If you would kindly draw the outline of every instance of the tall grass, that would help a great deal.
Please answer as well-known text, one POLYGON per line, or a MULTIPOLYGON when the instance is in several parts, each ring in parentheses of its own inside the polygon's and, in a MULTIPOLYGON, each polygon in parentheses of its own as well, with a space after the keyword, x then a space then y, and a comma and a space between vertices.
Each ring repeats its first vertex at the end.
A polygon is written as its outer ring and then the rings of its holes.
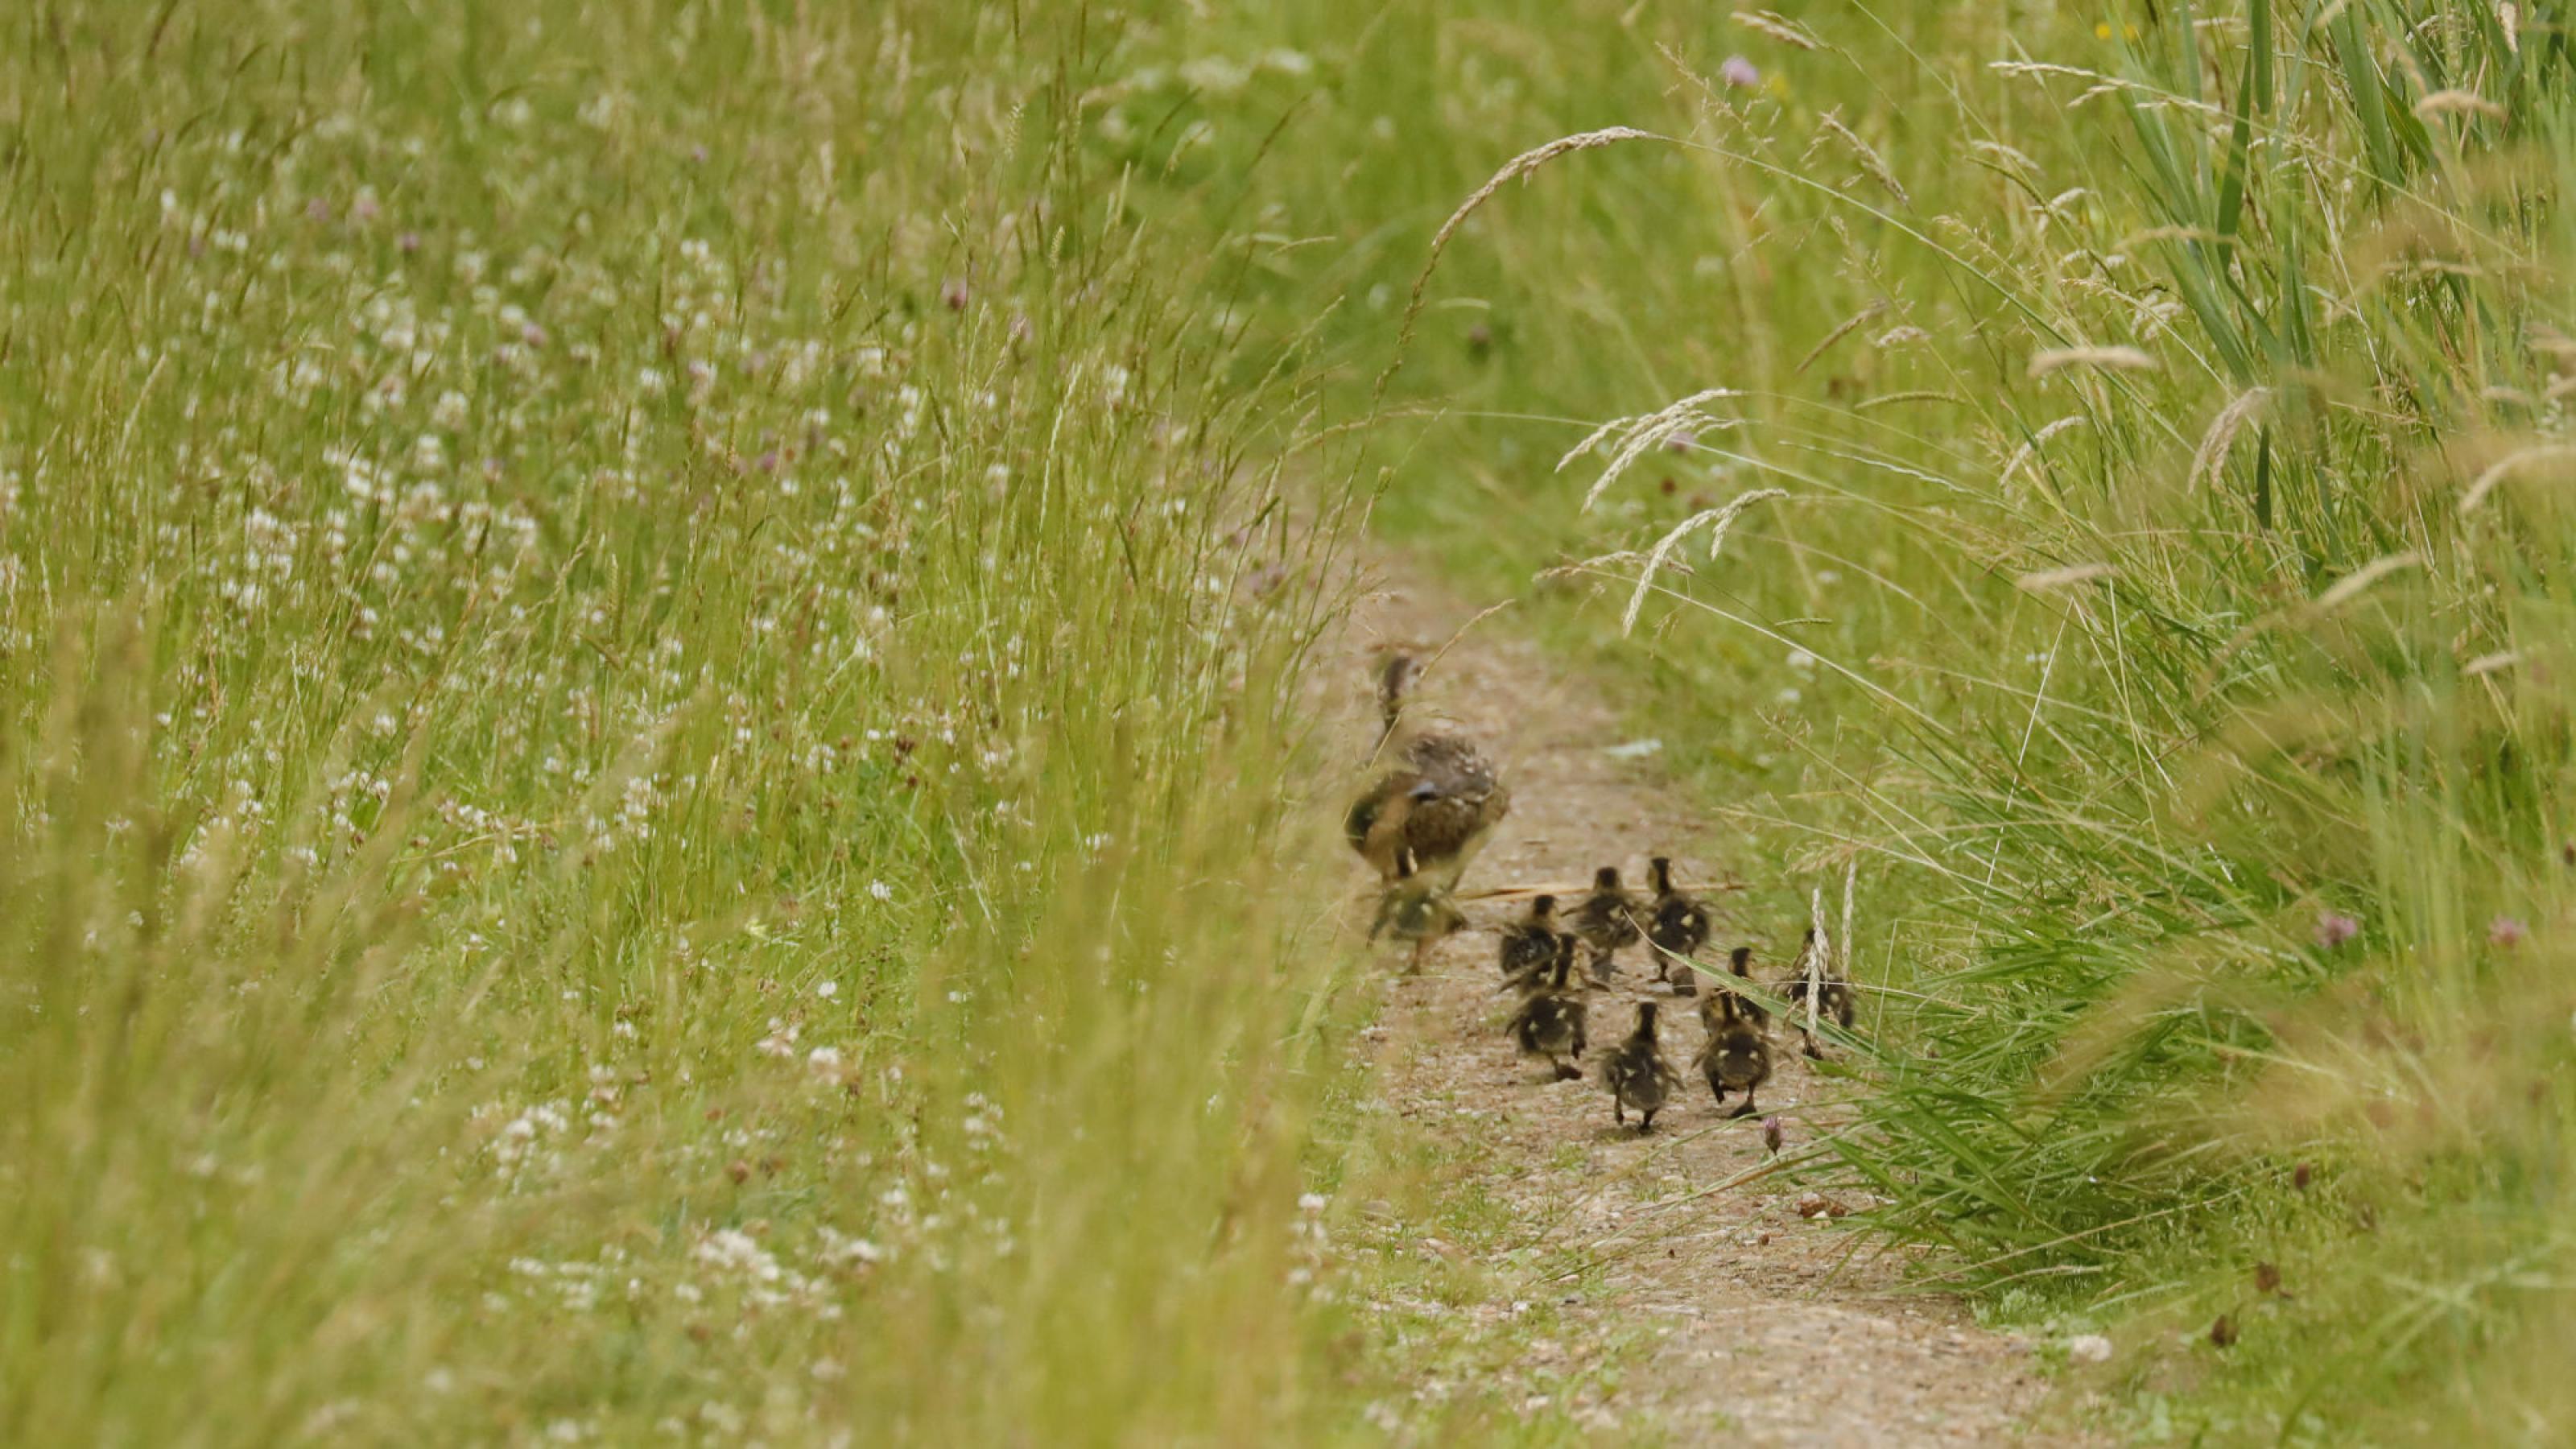
MULTIPOLYGON (((1324 1265, 1298 1190, 1371 1164, 1336 1112, 1341 963, 1315 936, 1288 679, 1325 617, 1339 447, 1385 402, 1376 521, 1479 589, 1535 587, 1537 628, 1604 657, 1748 884, 1729 928, 1786 960, 1813 886, 1857 866, 1864 1112, 1843 1164, 1888 1201, 1869 1221, 2007 1314, 2112 1334, 2115 1428, 2228 1437, 2563 1438, 2568 998, 2566 475, 2569 19, 2563 4, 1715 9, 1603 0, 1144 6, 1122 16, 1004 6, 300 6, 231 0, 163 8, 59 3, 14 18, 0 65, 0 875, 1 1430, 14 1440, 1212 1437, 1359 1433, 1380 1373, 1305 1286, 1324 1265), (1601 422, 1706 394, 1613 477, 1566 451, 1601 422), (1618 126, 1652 135, 1551 158, 1441 228, 1513 155, 1618 126), (1675 531, 1773 487, 1710 551, 1675 531)), ((1374 1305, 1404 1352, 1476 1379, 1476 1357, 1408 1286, 1374 1305)), ((1431 1425, 1548 1434, 1474 1402, 1431 1425)))
POLYGON ((52 4, 12 16, 0 75, 0 803, 0 1438, 16 1444, 529 1441, 991 1442, 1319 1436, 1346 1420, 1349 1389, 1306 1288, 1315 1248, 1300 1201, 1316 1117, 1339 1073, 1341 955, 1313 934, 1292 795, 1294 662, 1323 624, 1332 494, 1307 486, 1291 533, 1276 464, 1296 386, 1211 388, 1245 361, 1217 315, 1227 282, 1192 239, 1140 231, 1066 124, 1095 62, 1077 19, 995 7, 991 6, 52 4))
MULTIPOLYGON (((2564 7, 2415 4, 2164 6, 2078 17, 1995 5, 1723 12, 1492 3, 1358 23, 1323 68, 1325 144, 1286 149, 1281 284, 1342 286, 1352 384, 1381 375, 1384 340, 1412 327, 1397 398, 1435 406, 1380 515, 1467 576, 1502 585, 1553 563, 1559 638, 1596 640, 1653 567, 1628 665, 1638 711, 1737 826, 1712 843, 1756 877, 1739 929, 1786 955, 1812 884, 1858 862, 1871 1095, 1845 1163, 1889 1200, 1877 1230, 1948 1249, 1941 1271, 2024 1313, 2114 1329, 2125 1427, 2230 1434, 2563 1437, 2576 1405, 2535 1366, 2565 1315, 2566 901, 2565 552, 2569 65, 2564 7), (1591 510, 1601 462, 1554 465, 1596 422, 1719 388, 1694 423, 1629 462, 1591 510), (1554 156, 1447 233, 1418 320, 1401 314, 1445 217, 1520 153, 1616 125, 1665 137, 1554 156), (1790 494, 1742 517, 1715 561, 1650 550, 1695 515, 1763 486, 1790 494), (2270 1261, 2292 1296, 2255 1286, 2270 1261)), ((1224 114, 1204 91, 1169 103, 1224 114)))

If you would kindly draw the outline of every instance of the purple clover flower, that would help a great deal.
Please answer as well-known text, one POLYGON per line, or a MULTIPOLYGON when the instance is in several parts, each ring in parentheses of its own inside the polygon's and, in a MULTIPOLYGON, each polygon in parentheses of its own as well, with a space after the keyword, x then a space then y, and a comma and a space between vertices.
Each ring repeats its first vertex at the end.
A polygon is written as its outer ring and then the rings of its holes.
POLYGON ((2315 940, 2320 948, 2331 950, 2339 947, 2358 937, 2361 932, 2361 922, 2353 916, 2326 910, 2320 914, 2315 930, 2315 940))

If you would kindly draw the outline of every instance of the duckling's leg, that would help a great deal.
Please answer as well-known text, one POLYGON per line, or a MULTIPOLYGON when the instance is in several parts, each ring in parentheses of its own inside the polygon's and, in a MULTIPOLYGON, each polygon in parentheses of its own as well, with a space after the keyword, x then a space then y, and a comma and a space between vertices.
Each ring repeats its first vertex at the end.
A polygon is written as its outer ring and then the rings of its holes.
POLYGON ((1433 943, 1431 938, 1416 939, 1409 963, 1409 974, 1419 975, 1424 968, 1430 948, 1433 943))
POLYGON ((1748 1088, 1743 1102, 1732 1112, 1727 1115, 1727 1120, 1734 1120, 1754 1115, 1756 1111, 1754 1093, 1754 1089, 1748 1088))
POLYGON ((1576 1065, 1561 1062, 1556 1064, 1557 1076, 1559 1080, 1580 1080, 1583 1075, 1582 1069, 1576 1065))
POLYGON ((1826 1059, 1813 1037, 1804 1026, 1799 1027, 1802 1043, 1802 1054, 1811 1059, 1821 1061, 1826 1059))
POLYGON ((1621 1126, 1625 1126, 1624 1101, 1614 1090, 1613 1096, 1614 1110, 1614 1123, 1621 1126))
POLYGON ((1725 1091, 1717 1076, 1712 1073, 1707 1075, 1706 1080, 1716 1103, 1722 1106, 1725 1101, 1725 1091))
POLYGON ((1640 1136, 1650 1133, 1653 1127, 1653 1118, 1657 1109, 1643 1109, 1641 1116, 1639 1131, 1640 1136))

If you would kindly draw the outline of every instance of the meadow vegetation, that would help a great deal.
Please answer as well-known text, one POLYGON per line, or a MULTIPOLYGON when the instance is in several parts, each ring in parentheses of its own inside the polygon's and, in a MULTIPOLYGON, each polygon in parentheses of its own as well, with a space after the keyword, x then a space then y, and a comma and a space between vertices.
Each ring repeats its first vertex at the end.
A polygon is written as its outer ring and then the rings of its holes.
MULTIPOLYGON (((1496 590, 1538 578, 1541 627, 1571 648, 1607 648, 1641 725, 1727 815, 1713 846, 1755 887, 1742 925, 1783 960, 1818 888, 1858 876, 1857 970, 1878 985, 1864 1121, 1837 1144, 1850 1176, 1886 1195, 1874 1231, 1944 1251, 1939 1273, 2011 1319, 2110 1336, 2111 1363, 2077 1373, 2118 1432, 2323 1440, 2558 1437, 2576 1404, 2539 1371, 2569 1312, 2564 1199, 2570 1046, 2566 549, 2567 221, 2571 59, 2562 6, 2252 3, 2234 7, 1812 6, 1773 11, 1511 6, 1360 24, 1343 146, 1299 147, 1267 177, 1279 197, 1335 196, 1343 250, 1290 253, 1281 270, 1352 298, 1354 339, 1400 329, 1431 228, 1471 196, 1425 288, 1393 402, 1418 411, 1379 513, 1390 529, 1496 590), (1354 176, 1382 174, 1422 202, 1397 234, 1354 176)), ((1310 208, 1288 231, 1335 234, 1310 208)))
POLYGON ((1775 964, 1822 889, 1855 882, 1862 1120, 1835 1142, 1843 1178, 1886 1201, 1855 1223, 2044 1334, 2099 1331, 2109 1363, 2068 1368, 2120 1434, 2294 1441, 2556 1439, 2576 1423, 2576 1391, 2547 1366, 2572 1315, 2568 220, 2576 62, 2564 4, 51 4, 12 17, 0 52, 0 1436, 13 1442, 1488 1437, 1515 1422, 1466 1402, 1407 1402, 1426 1364, 1470 1386, 1489 1346, 1436 1308, 1445 1270, 1424 1277, 1368 1243, 1355 1187, 1436 1149, 1407 1140, 1347 1064, 1363 994, 1311 785, 1297 666, 1327 628, 1358 517, 1567 649, 1595 655, 1686 784, 1775 964), (1574 135, 1442 231, 1514 156, 1574 135))
POLYGON ((1293 659, 1322 624, 1332 489, 1309 485, 1292 536, 1276 481, 1295 385, 1232 385, 1212 265, 1121 214, 1121 177, 1071 145, 1080 37, 1001 7, 231 4, 50 4, 14 13, 0 76, 0 799, 0 991, 0 1440, 33 1443, 994 1442, 1063 1435, 1307 1437, 1346 1400, 1307 1287, 1323 1248, 1300 1157, 1340 1063, 1342 952, 1314 935, 1299 827, 1283 824, 1293 659))

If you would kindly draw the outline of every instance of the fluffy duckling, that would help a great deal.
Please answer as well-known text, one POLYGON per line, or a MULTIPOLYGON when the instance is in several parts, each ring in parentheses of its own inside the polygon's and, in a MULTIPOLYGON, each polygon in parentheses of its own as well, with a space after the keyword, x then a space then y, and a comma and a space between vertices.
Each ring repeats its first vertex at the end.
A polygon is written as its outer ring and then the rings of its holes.
POLYGON ((1754 1093, 1772 1073, 1772 1051, 1766 1036, 1756 1019, 1745 1014, 1734 992, 1720 989, 1709 1000, 1717 1009, 1717 1019, 1695 1062, 1721 1107, 1729 1090, 1743 1092, 1743 1102, 1728 1115, 1730 1120, 1755 1114, 1754 1093))
POLYGON ((1445 890, 1421 876, 1410 850, 1399 852, 1397 877, 1384 890, 1369 936, 1372 941, 1383 935, 1414 943, 1410 970, 1420 971, 1432 943, 1467 926, 1467 919, 1445 890))
POLYGON ((1768 1033, 1770 1013, 1758 998, 1760 989, 1751 980, 1749 965, 1752 947, 1738 946, 1730 951, 1729 965, 1731 976, 1743 984, 1720 986, 1700 1002, 1699 1010, 1704 1026, 1713 1037, 1720 1031, 1728 1011, 1751 1022, 1757 1030, 1768 1033))
POLYGON ((1511 1021, 1509 1031, 1525 1055, 1546 1057, 1558 1080, 1576 1080, 1583 1076, 1579 1061, 1584 1049, 1587 1008, 1579 992, 1569 984, 1576 942, 1569 936, 1558 936, 1558 947, 1551 972, 1527 994, 1511 1021))
POLYGON ((1626 1109, 1633 1107, 1641 1113, 1640 1134, 1652 1131, 1652 1119, 1680 1085, 1681 1078, 1665 1058, 1657 1041, 1657 1003, 1650 1001, 1639 1003, 1636 1029, 1604 1062, 1601 1080, 1614 1098, 1614 1122, 1624 1126, 1626 1109))
POLYGON ((1510 795, 1496 769, 1471 740, 1445 727, 1416 728, 1404 721, 1402 700, 1423 668, 1410 654, 1398 654, 1387 664, 1380 680, 1380 704, 1385 726, 1377 751, 1397 762, 1349 808, 1344 821, 1348 843, 1387 879, 1393 879, 1398 851, 1410 849, 1419 870, 1445 890, 1452 890, 1477 850, 1510 809, 1510 795))
POLYGON ((1606 866, 1597 869, 1593 891, 1583 901, 1574 918, 1573 931, 1593 952, 1592 969, 1596 977, 1606 981, 1614 971, 1616 952, 1639 941, 1642 933, 1638 923, 1644 909, 1636 897, 1622 886, 1617 868, 1606 866))
POLYGON ((1649 913, 1645 934, 1657 962, 1657 980, 1671 982, 1676 995, 1696 995, 1698 973, 1686 966, 1676 967, 1675 958, 1690 960, 1706 945, 1712 927, 1708 911, 1695 897, 1673 886, 1670 858, 1658 856, 1650 860, 1649 883, 1655 894, 1649 913))
POLYGON ((1555 917, 1557 898, 1544 893, 1532 899, 1527 919, 1505 925, 1500 934, 1499 967, 1506 984, 1522 983, 1547 972, 1559 955, 1559 942, 1572 940, 1557 928, 1555 917))
POLYGON ((1798 1024, 1804 1056, 1819 1060, 1825 1059, 1806 1023, 1806 1008, 1811 968, 1817 976, 1815 1008, 1819 1017, 1831 1020, 1847 1031, 1854 1018, 1853 994, 1847 981, 1834 971, 1830 962, 1817 961, 1817 931, 1811 927, 1807 932, 1791 976, 1780 988, 1790 1003, 1789 1017, 1798 1024))

